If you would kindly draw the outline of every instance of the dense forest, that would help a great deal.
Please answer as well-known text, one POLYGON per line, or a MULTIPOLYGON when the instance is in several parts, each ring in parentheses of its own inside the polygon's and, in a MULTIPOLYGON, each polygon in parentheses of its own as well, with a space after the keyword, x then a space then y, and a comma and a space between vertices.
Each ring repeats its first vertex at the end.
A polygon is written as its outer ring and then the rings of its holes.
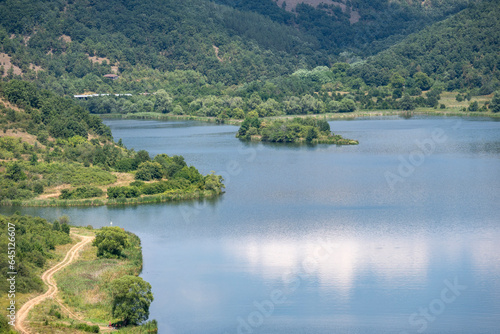
MULTIPOLYGON (((440 100, 441 92, 452 91, 469 100, 474 96, 491 94, 500 87, 498 66, 500 59, 494 47, 500 43, 499 28, 500 4, 494 0, 424 1, 355 0, 314 7, 306 3, 290 8, 274 1, 194 0, 189 3, 157 0, 137 1, 55 1, 10 0, 0 3, 0 56, 4 81, 21 77, 60 96, 87 93, 112 94, 78 101, 80 106, 97 114, 132 114, 150 113, 215 117, 221 122, 228 118, 243 119, 248 112, 257 111, 260 117, 287 115, 312 114, 378 109, 448 108, 440 100), (104 76, 115 73, 116 79, 104 76), (132 96, 113 96, 126 93, 132 96)), ((488 103, 470 109, 488 111, 488 103)))
POLYGON ((289 73, 298 68, 331 65, 341 51, 351 48, 359 55, 364 55, 363 48, 373 50, 372 44, 394 35, 404 36, 464 8, 469 1, 442 1, 428 9, 419 5, 410 6, 399 2, 357 0, 351 4, 352 10, 359 11, 362 20, 353 24, 349 21, 349 14, 342 11, 341 7, 317 8, 304 4, 297 6, 295 16, 280 8, 271 0, 247 1, 222 1, 223 6, 204 0, 184 2, 155 0, 135 1, 114 0, 105 2, 93 1, 57 1, 9 0, 0 3, 0 23, 4 30, 0 35, 4 52, 12 56, 14 63, 27 71, 31 63, 40 66, 56 78, 65 74, 81 78, 90 73, 98 75, 111 71, 111 65, 117 65, 120 72, 139 66, 166 71, 193 69, 206 76, 210 81, 231 84, 289 73), (105 57, 108 61, 95 64, 87 56, 105 57))
POLYGON ((101 198, 123 203, 127 198, 139 198, 143 196, 169 194, 175 198, 206 196, 221 193, 223 185, 220 177, 212 174, 204 176, 193 166, 188 166, 182 156, 169 156, 163 153, 151 158, 148 152, 129 150, 120 143, 112 142, 110 130, 99 118, 77 105, 71 99, 60 97, 48 91, 40 90, 32 83, 15 80, 0 84, 0 122, 3 132, 0 138, 0 202, 4 204, 21 203, 50 194, 48 198, 64 200, 69 202, 54 202, 67 205, 71 200, 100 199, 87 204, 102 204, 101 198))

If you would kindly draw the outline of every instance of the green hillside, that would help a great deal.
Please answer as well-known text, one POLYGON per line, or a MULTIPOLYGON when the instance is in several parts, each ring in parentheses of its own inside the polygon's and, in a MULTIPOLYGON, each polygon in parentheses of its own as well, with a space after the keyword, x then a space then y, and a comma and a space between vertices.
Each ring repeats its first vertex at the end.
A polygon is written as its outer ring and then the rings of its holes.
MULTIPOLYGON (((289 2, 285 7, 281 1, 193 0, 186 2, 152 0, 140 1, 58 1, 8 0, 0 3, 0 71, 6 80, 20 77, 57 94, 69 96, 82 93, 127 94, 132 96, 101 96, 81 100, 76 103, 95 114, 119 114, 137 117, 160 117, 165 114, 211 117, 222 123, 228 118, 242 119, 251 111, 256 111, 260 117, 287 115, 351 112, 357 109, 402 109, 448 107, 440 101, 442 91, 459 91, 462 100, 480 94, 490 94, 499 88, 498 60, 499 2, 490 0, 390 1, 354 0, 319 6, 317 1, 289 2), (104 76, 113 73, 118 76, 115 80, 104 76)), ((487 103, 470 110, 489 110, 487 103)))
POLYGON ((444 83, 447 90, 474 89, 477 94, 489 94, 500 87, 500 55, 497 48, 500 43, 500 1, 483 1, 442 22, 437 23, 416 34, 410 36, 400 43, 368 60, 366 65, 353 70, 351 74, 363 78, 366 83, 374 85, 384 85, 389 83, 391 73, 397 73, 408 79, 417 72, 422 72, 434 79, 444 83))
POLYGON ((314 37, 318 40, 322 49, 339 53, 343 50, 348 49, 355 52, 359 55, 373 54, 386 48, 408 35, 461 10, 474 1, 468 0, 414 1, 400 0, 345 0, 333 1, 299 0, 286 1, 282 0, 213 0, 217 3, 227 5, 242 11, 251 11, 267 17, 276 22, 296 27, 304 33, 314 37))
POLYGON ((2 50, 21 71, 33 79, 35 66, 44 70, 43 81, 45 86, 65 94, 77 94, 85 82, 78 81, 91 73, 99 77, 110 72, 128 73, 139 68, 157 69, 161 71, 194 70, 204 76, 209 83, 235 84, 292 73, 299 68, 312 68, 318 66, 331 66, 335 61, 352 59, 351 53, 340 55, 346 49, 359 56, 382 49, 404 36, 463 8, 470 0, 445 1, 428 8, 421 5, 407 5, 385 1, 353 1, 348 11, 334 5, 315 8, 305 4, 298 5, 292 13, 280 8, 273 0, 245 1, 216 1, 223 5, 205 0, 192 0, 187 2, 151 0, 139 1, 58 1, 8 0, 0 3, 0 39, 2 50), (350 19, 354 12, 360 17, 356 22, 350 19))
POLYGON ((60 97, 51 92, 37 89, 34 84, 16 80, 11 80, 6 83, 0 82, 0 125, 2 130, 0 137, 0 205, 96 205, 125 203, 162 202, 170 200, 189 199, 221 195, 223 186, 221 177, 213 174, 201 175, 195 167, 187 165, 182 156, 169 156, 161 153, 153 158, 145 151, 136 151, 124 148, 120 140, 117 144, 112 141, 110 130, 97 116, 92 115, 69 98, 60 97))

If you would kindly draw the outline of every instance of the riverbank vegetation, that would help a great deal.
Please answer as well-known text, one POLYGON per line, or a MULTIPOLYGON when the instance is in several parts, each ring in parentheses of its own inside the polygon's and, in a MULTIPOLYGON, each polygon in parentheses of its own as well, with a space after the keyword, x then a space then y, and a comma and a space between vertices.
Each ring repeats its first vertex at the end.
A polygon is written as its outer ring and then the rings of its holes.
POLYGON ((311 117, 301 118, 297 117, 292 119, 278 119, 261 121, 255 114, 254 117, 249 117, 244 120, 236 136, 241 139, 246 140, 254 140, 266 142, 287 143, 329 144, 344 145, 356 145, 360 142, 354 140, 342 138, 340 135, 336 135, 331 132, 329 123, 325 120, 311 117))
MULTIPOLYGON (((134 333, 157 333, 156 321, 149 321, 144 326, 134 327, 147 320, 149 316, 149 306, 153 300, 150 284, 138 276, 142 270, 142 255, 140 239, 135 235, 118 227, 113 227, 104 227, 98 230, 79 229, 85 232, 95 235, 94 244, 85 248, 77 261, 64 269, 55 276, 61 292, 61 298, 72 312, 81 316, 82 321, 90 321, 101 326, 107 326, 111 323, 114 327, 125 328, 130 325, 127 332, 134 333), (123 292, 128 290, 129 294, 123 292)), ((57 327, 60 320, 56 317, 50 316, 47 319, 50 326, 57 327)))
MULTIPOLYGON (((59 296, 54 299, 48 299, 35 307, 30 313, 28 325, 38 333, 52 333, 56 331, 68 333, 100 333, 100 326, 106 326, 110 323, 122 325, 134 325, 147 320, 149 313, 149 306, 153 298, 150 285, 138 276, 142 269, 142 254, 140 240, 137 236, 118 227, 107 227, 94 231, 90 225, 86 228, 69 226, 70 220, 66 215, 51 223, 39 217, 24 216, 17 213, 11 216, 0 215, 0 227, 5 231, 15 230, 15 256, 9 255, 7 251, 0 254, 0 262, 3 269, 12 265, 16 273, 15 290, 16 309, 20 308, 23 303, 46 290, 46 287, 40 278, 42 273, 62 260, 67 251, 80 239, 74 235, 96 236, 94 244, 85 247, 77 260, 56 274, 55 279, 59 289, 59 296), (136 303, 137 298, 129 299, 120 291, 131 288, 137 293, 142 295, 140 302, 136 303)), ((9 285, 7 270, 1 273, 0 289, 2 300, 0 304, 2 308, 0 327, 7 334, 11 328, 6 319, 9 285)), ((126 333, 157 333, 156 321, 152 320, 141 326, 128 326, 126 333)), ((5 250, 10 242, 8 233, 1 233, 0 244, 5 250)))
POLYGON ((195 167, 187 165, 182 156, 171 156, 160 154, 151 159, 148 152, 129 150, 121 142, 115 143, 111 137, 109 128, 104 125, 100 119, 77 105, 71 100, 57 96, 51 92, 40 90, 33 84, 16 80, 0 84, 0 123, 3 128, 0 138, 0 205, 101 205, 109 203, 137 203, 187 199, 216 196, 222 193, 223 186, 221 177, 213 174, 201 175, 195 167), (157 197, 148 199, 152 194, 157 197), (122 200, 133 198, 137 200, 122 200))

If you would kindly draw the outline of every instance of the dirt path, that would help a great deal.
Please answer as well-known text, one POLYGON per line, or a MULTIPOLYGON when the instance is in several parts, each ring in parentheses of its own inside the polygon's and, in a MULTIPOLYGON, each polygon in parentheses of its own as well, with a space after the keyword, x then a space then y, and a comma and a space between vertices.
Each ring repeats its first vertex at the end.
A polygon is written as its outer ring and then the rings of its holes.
POLYGON ((49 288, 47 292, 32 299, 25 303, 17 313, 16 325, 15 329, 24 334, 27 334, 31 332, 25 327, 25 321, 30 310, 45 299, 54 297, 58 291, 56 283, 53 277, 55 273, 72 263, 74 259, 78 256, 78 252, 87 244, 91 242, 94 238, 93 236, 87 236, 75 235, 83 239, 73 246, 68 252, 63 260, 43 273, 41 279, 42 277, 43 282, 49 286, 49 288))

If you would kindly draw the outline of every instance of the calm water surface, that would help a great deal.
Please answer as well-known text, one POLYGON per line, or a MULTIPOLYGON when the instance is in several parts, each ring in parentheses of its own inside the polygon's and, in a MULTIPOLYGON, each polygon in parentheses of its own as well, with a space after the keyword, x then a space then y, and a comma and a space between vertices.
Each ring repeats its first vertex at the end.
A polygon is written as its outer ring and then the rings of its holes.
POLYGON ((485 119, 423 118, 392 118, 330 122, 335 133, 361 141, 359 146, 284 146, 242 143, 234 137, 238 127, 210 125, 196 122, 169 122, 128 120, 106 121, 117 141, 120 137, 128 148, 147 149, 152 153, 181 154, 204 173, 214 170, 226 178, 226 193, 217 200, 125 207, 21 209, 25 212, 53 219, 67 213, 76 225, 106 226, 111 222, 139 234, 143 242, 144 264, 143 277, 152 284, 155 300, 151 307, 151 317, 158 320, 161 333, 500 333, 500 123, 485 119))

